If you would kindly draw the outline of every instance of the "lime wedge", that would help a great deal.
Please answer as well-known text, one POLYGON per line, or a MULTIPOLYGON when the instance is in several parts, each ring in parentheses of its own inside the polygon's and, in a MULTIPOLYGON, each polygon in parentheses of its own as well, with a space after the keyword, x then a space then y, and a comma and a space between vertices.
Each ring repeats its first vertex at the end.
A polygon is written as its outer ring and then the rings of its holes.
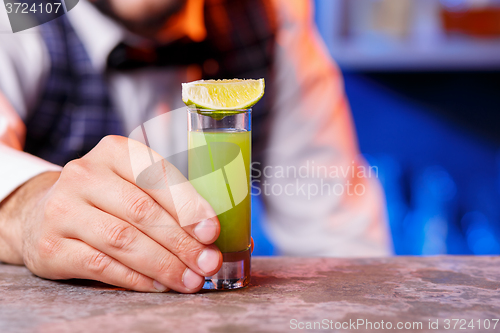
POLYGON ((217 110, 232 110, 245 109, 249 108, 258 102, 263 97, 265 85, 264 79, 254 80, 246 80, 235 79, 231 80, 200 80, 182 84, 182 100, 186 105, 204 109, 217 110))

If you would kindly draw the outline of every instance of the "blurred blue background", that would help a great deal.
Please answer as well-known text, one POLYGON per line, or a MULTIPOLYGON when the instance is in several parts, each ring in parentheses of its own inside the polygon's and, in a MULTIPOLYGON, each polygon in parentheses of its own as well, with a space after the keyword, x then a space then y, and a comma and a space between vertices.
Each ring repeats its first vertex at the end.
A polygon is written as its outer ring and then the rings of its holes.
MULTIPOLYGON (((330 52, 339 65, 344 75, 346 92, 351 106, 361 150, 370 164, 378 166, 380 179, 386 193, 387 205, 395 253, 401 255, 465 254, 500 254, 500 109, 500 0, 315 0, 315 17, 318 28, 330 52), (489 26, 488 19, 498 24, 489 26)), ((266 219, 259 198, 253 197, 252 233, 256 244, 255 255, 272 255, 275 251, 260 227, 266 219)))

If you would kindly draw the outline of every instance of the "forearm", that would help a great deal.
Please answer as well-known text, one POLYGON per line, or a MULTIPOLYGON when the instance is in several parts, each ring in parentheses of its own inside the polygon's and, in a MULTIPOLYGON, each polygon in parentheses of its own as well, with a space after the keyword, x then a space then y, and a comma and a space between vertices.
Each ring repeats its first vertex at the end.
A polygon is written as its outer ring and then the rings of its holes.
POLYGON ((34 210, 34 208, 40 200, 57 180, 59 176, 60 172, 46 172, 31 179, 22 185, 0 203, 0 261, 12 264, 23 264, 23 230, 25 223, 29 223, 31 219, 30 215, 34 210))

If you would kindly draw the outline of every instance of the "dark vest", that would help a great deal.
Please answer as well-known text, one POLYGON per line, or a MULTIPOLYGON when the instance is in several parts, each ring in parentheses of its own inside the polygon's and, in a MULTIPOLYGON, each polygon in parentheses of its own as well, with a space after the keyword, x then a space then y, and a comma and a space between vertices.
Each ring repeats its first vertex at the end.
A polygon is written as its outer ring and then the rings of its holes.
POLYGON ((105 135, 112 134, 122 135, 121 123, 111 103, 105 76, 94 69, 87 53, 81 41, 69 23, 66 16, 62 16, 39 27, 51 60, 50 69, 43 93, 37 107, 26 121, 27 133, 25 151, 56 164, 63 165, 69 161, 83 156, 95 146, 105 135))
MULTIPOLYGON (((45 88, 37 108, 26 122, 27 132, 25 150, 46 160, 61 165, 84 155, 96 145, 102 137, 112 134, 125 135, 122 131, 121 122, 111 102, 105 73, 100 73, 93 69, 88 55, 81 41, 65 16, 39 26, 51 59, 51 68, 45 88)), ((276 25, 272 4, 267 0, 205 0, 205 24, 207 28, 207 37, 201 44, 183 40, 159 48, 159 56, 165 57, 165 66, 183 66, 196 64, 201 67, 204 79, 221 78, 266 78, 266 95, 253 109, 253 138, 255 158, 258 158, 258 153, 265 145, 267 129, 269 124, 269 103, 272 96, 270 75, 274 53, 276 25)))

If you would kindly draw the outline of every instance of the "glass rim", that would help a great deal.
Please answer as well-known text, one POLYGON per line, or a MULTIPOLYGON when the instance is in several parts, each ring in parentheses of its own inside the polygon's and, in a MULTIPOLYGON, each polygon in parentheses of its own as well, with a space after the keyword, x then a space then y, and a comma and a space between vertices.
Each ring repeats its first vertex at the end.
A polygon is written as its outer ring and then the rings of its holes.
POLYGON ((188 111, 191 112, 196 112, 200 111, 206 113, 214 112, 215 113, 232 113, 236 112, 239 113, 243 113, 252 112, 252 108, 242 109, 229 109, 223 110, 211 109, 201 108, 191 107, 187 107, 188 111))

